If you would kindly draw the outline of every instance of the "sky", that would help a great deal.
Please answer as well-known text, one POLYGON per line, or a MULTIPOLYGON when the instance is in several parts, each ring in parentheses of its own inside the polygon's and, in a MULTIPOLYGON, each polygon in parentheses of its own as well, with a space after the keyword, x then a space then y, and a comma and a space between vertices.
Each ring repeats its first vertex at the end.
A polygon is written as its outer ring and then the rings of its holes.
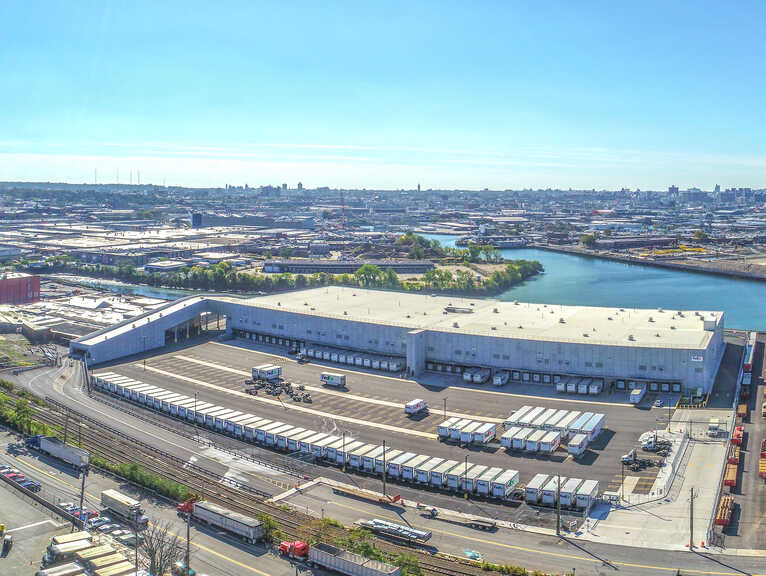
POLYGON ((717 2, 516 2, 512 1, 258 2, 34 1, 9 0, 0 4, 0 180, 137 183, 196 186, 281 184, 357 188, 429 188, 500 189, 543 188, 634 188, 766 186, 766 34, 766 2, 717 2))

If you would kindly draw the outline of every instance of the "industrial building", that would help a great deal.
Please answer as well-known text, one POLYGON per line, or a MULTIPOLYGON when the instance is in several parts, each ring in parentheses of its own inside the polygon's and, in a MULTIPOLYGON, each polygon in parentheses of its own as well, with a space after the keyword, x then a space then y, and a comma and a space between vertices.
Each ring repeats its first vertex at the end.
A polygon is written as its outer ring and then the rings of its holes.
POLYGON ((322 346, 341 351, 371 354, 402 361, 408 374, 415 375, 438 366, 446 372, 460 372, 469 367, 522 371, 539 376, 533 381, 552 382, 552 375, 569 375, 604 378, 608 383, 618 379, 675 384, 674 389, 710 392, 725 348, 723 338, 724 312, 602 308, 537 304, 381 291, 347 287, 326 287, 260 297, 240 298, 227 295, 205 295, 181 299, 146 314, 91 334, 70 343, 70 354, 96 364, 147 351, 196 335, 211 318, 233 335, 291 347, 322 346))
POLYGON ((30 275, 25 273, 9 272, 5 272, 0 275, 0 304, 22 304, 39 301, 40 297, 40 277, 36 275, 30 275))

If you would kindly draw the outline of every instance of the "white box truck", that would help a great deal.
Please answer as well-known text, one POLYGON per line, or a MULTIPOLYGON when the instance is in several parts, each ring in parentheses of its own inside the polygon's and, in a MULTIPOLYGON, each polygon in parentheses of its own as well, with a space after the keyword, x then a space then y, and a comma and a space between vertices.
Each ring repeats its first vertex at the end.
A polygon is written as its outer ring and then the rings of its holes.
POLYGON ((630 393, 630 403, 634 404, 638 404, 643 398, 645 394, 646 390, 645 385, 641 385, 633 389, 630 393))
POLYGON ((346 375, 337 373, 325 372, 321 372, 320 379, 323 384, 329 386, 342 388, 346 386, 346 375))
POLYGON ((426 401, 422 399, 415 399, 410 401, 405 404, 405 414, 412 415, 427 411, 428 407, 426 401))
POLYGON ((252 378, 255 380, 265 380, 272 381, 281 377, 282 371, 282 367, 272 364, 265 364, 252 368, 252 378))
POLYGON ((250 543, 255 543, 263 538, 264 534, 263 524, 260 520, 235 512, 223 507, 206 501, 192 502, 187 501, 179 505, 179 512, 190 513, 194 520, 225 531, 241 538, 250 543))
POLYGON ((77 469, 81 469, 86 468, 89 464, 89 453, 81 449, 63 442, 56 437, 41 437, 39 440, 39 450, 44 453, 64 461, 77 469))

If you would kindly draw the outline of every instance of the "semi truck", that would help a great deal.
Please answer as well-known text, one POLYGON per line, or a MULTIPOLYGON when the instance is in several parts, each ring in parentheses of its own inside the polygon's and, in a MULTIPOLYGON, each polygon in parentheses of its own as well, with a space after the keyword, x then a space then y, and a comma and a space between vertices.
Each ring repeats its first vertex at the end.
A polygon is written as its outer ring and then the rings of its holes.
POLYGON ((493 385, 498 386, 504 386, 509 380, 510 376, 507 371, 498 371, 493 377, 493 385))
POLYGON ((282 367, 272 364, 264 364, 253 368, 252 369, 252 376, 253 380, 264 380, 271 381, 279 379, 282 374, 282 367))
POLYGON ((144 514, 140 502, 113 489, 108 489, 101 492, 101 503, 102 507, 108 510, 114 515, 130 523, 136 522, 139 528, 145 528, 148 524, 148 519, 144 514))
POLYGON ((279 547, 279 552, 282 556, 301 561, 306 561, 309 566, 318 566, 348 576, 400 576, 401 568, 379 561, 366 558, 362 556, 325 543, 317 543, 311 546, 303 541, 283 541, 279 547))
POLYGON ((90 462, 89 453, 81 449, 63 442, 56 437, 38 435, 27 438, 27 445, 32 448, 65 462, 79 470, 87 468, 90 462))
POLYGON ((321 372, 320 379, 323 384, 329 386, 342 388, 346 387, 346 375, 337 373, 325 372, 321 372))
POLYGON ((633 389, 630 393, 630 403, 634 404, 638 404, 642 400, 646 392, 646 388, 643 384, 638 387, 633 389))
POLYGON ((194 520, 225 531, 241 538, 250 543, 255 543, 263 538, 264 534, 263 523, 259 520, 230 510, 221 506, 205 501, 196 501, 192 499, 179 504, 177 509, 180 514, 190 514, 194 520))

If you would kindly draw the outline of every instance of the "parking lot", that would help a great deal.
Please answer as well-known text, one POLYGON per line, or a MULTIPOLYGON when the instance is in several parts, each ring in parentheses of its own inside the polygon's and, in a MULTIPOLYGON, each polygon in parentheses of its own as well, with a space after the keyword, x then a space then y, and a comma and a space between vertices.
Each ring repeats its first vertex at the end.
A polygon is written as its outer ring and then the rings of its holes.
MULTIPOLYGON (((502 388, 464 384, 457 375, 428 374, 416 381, 361 371, 349 371, 330 364, 315 362, 300 364, 276 347, 254 346, 250 341, 233 340, 224 342, 213 341, 163 349, 161 353, 101 367, 96 372, 114 372, 190 396, 198 395, 198 400, 252 413, 270 419, 338 435, 342 432, 353 438, 369 442, 387 441, 394 448, 461 461, 468 455, 470 462, 520 470, 521 482, 528 482, 537 472, 600 480, 603 491, 622 481, 620 457, 634 447, 641 433, 665 424, 673 409, 667 398, 662 408, 651 406, 655 397, 649 394, 639 407, 628 404, 626 392, 607 390, 598 397, 556 395, 551 386, 510 384, 502 388), (582 457, 574 461, 562 448, 550 456, 507 452, 496 442, 483 446, 462 447, 436 440, 436 427, 446 416, 457 415, 500 424, 510 413, 524 405, 605 413, 607 426, 582 457), (297 403, 284 396, 279 399, 260 393, 257 397, 244 394, 244 381, 250 377, 252 367, 270 362, 282 366, 284 379, 303 386, 313 396, 311 404, 297 403), (321 387, 321 371, 341 372, 347 375, 347 391, 321 387), (402 404, 414 398, 424 398, 431 408, 428 415, 411 418, 405 415, 402 404)), ((649 492, 657 468, 650 467, 637 474, 640 478, 632 483, 635 491, 649 492)))

